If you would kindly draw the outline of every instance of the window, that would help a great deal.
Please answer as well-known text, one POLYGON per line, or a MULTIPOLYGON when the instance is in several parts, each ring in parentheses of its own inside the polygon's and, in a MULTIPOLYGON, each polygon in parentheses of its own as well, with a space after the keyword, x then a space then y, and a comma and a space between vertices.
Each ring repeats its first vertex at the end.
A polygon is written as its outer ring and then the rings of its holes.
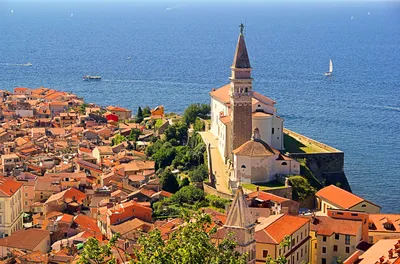
POLYGON ((293 237, 291 245, 292 246, 296 245, 295 244, 295 239, 293 237))
POLYGON ((303 257, 303 249, 301 249, 301 257, 303 257))
POLYGON ((272 128, 272 134, 274 134, 274 128, 272 128))
POLYGON ((241 168, 246 169, 246 166, 244 165, 242 165, 241 168))
POLYGON ((282 162, 281 165, 287 165, 287 162, 282 162))
POLYGON ((350 253, 350 247, 346 247, 345 249, 346 253, 350 253))
POLYGON ((326 242, 327 238, 326 240, 326 236, 323 236, 323 242, 326 242))
POLYGON ((364 203, 361 207, 365 208, 366 206, 364 203))
POLYGON ((322 247, 322 253, 326 253, 326 247, 322 247))
POLYGON ((25 206, 28 206, 28 202, 26 201, 24 202, 25 206))
POLYGON ((299 241, 299 236, 297 234, 296 240, 298 244, 299 241))
POLYGON ((326 264, 327 263, 325 258, 320 259, 322 260, 322 264, 326 264))
POLYGON ((300 239, 303 239, 303 233, 300 234, 300 239))
POLYGON ((339 234, 335 234, 335 239, 338 240, 339 240, 339 234))
POLYGON ((263 250, 263 258, 267 258, 268 254, 268 250, 263 250))
POLYGON ((282 255, 281 249, 279 249, 279 255, 282 255))
POLYGON ((297 252, 297 262, 299 259, 299 252, 297 252))
POLYGON ((333 251, 336 252, 338 251, 338 246, 336 245, 333 246, 333 251))
POLYGON ((315 249, 317 249, 317 243, 315 243, 315 249))
POLYGON ((307 255, 307 251, 308 247, 307 249, 307 243, 305 246, 305 252, 307 255))
POLYGON ((29 196, 28 195, 28 193, 25 193, 25 197, 29 196))
POLYGON ((346 245, 350 245, 350 235, 345 235, 345 243, 346 245))
POLYGON ((351 216, 358 216, 358 214, 354 213, 352 213, 351 216))
POLYGON ((337 212, 338 215, 343 215, 343 213, 341 212, 337 212))

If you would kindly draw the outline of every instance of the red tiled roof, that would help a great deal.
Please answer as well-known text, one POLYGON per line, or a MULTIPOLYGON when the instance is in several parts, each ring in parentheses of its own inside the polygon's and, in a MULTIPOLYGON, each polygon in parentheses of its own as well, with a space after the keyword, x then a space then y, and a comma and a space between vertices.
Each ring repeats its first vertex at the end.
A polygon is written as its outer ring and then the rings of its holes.
POLYGON ((0 197, 10 197, 14 195, 14 194, 23 184, 12 179, 12 178, 0 176, 0 197))
POLYGON ((50 238, 50 232, 46 230, 32 228, 30 229, 17 231, 11 234, 10 236, 3 238, 0 239, 0 246, 5 247, 22 249, 31 251, 35 249, 46 237, 50 238))
POLYGON ((282 215, 274 221, 265 227, 260 230, 256 231, 256 242, 268 243, 279 244, 283 240, 286 235, 291 235, 309 222, 311 220, 301 217, 294 216, 288 215, 282 215), (257 238, 262 240, 258 242, 257 238), (267 238, 263 238, 265 234, 267 238))
POLYGON ((330 236, 335 233, 336 234, 340 234, 356 236, 362 227, 362 222, 360 221, 340 219, 335 219, 328 216, 316 216, 314 220, 311 221, 311 225, 310 229, 316 232, 316 234, 321 235, 330 236))
POLYGON ((263 141, 261 140, 248 140, 248 141, 244 143, 233 151, 234 155, 248 156, 257 157, 270 156, 274 156, 275 154, 279 154, 279 151, 273 148, 263 141))
POLYGON ((316 196, 329 201, 330 202, 344 209, 348 209, 366 200, 353 194, 334 185, 330 185, 320 190, 316 193, 316 196))
POLYGON ((249 198, 256 198, 260 200, 267 201, 272 201, 280 203, 287 201, 289 201, 289 199, 285 198, 269 193, 261 191, 256 191, 249 194, 248 195, 249 198))

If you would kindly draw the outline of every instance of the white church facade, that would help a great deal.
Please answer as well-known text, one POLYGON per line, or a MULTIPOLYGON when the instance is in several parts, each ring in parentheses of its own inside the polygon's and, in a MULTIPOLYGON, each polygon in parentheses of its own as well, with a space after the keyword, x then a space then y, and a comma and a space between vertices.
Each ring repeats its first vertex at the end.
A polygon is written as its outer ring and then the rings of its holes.
POLYGON ((283 131, 283 119, 277 115, 277 111, 275 107, 276 102, 269 98, 254 91, 252 86, 251 67, 244 39, 242 26, 237 45, 231 71, 230 83, 210 92, 211 100, 211 122, 210 131, 218 140, 218 150, 223 160, 232 170, 230 175, 231 187, 235 188, 238 183, 247 183, 266 182, 275 180, 277 175, 300 174, 300 166, 297 161, 285 156, 280 151, 284 150, 283 131))

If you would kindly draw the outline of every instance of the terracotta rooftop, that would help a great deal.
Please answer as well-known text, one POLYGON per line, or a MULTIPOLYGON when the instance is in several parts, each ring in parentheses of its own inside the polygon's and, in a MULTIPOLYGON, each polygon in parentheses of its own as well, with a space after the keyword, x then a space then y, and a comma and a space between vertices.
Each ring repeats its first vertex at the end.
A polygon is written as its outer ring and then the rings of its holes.
POLYGON ((311 225, 310 230, 315 231, 317 235, 331 236, 333 234, 339 234, 356 236, 360 232, 361 235, 362 221, 351 220, 339 219, 332 218, 328 216, 316 216, 315 219, 307 218, 311 220, 311 225))
POLYGON ((370 214, 369 217, 369 223, 372 228, 368 228, 371 230, 369 231, 384 232, 400 232, 400 214, 370 214), (385 228, 384 224, 388 224, 392 228, 388 230, 385 228))
POLYGON ((46 230, 40 229, 32 228, 30 229, 17 231, 11 234, 10 236, 3 238, 0 239, 0 246, 12 248, 16 248, 21 249, 33 251, 36 247, 37 246, 47 237, 50 239, 50 232, 46 230))
POLYGON ((271 201, 275 202, 280 203, 287 201, 290 201, 290 199, 285 198, 269 193, 261 191, 256 191, 248 194, 248 198, 252 199, 253 198, 257 198, 258 200, 265 201, 271 201))
POLYGON ((266 243, 278 244, 283 240, 286 235, 291 235, 309 222, 310 220, 302 217, 287 215, 274 215, 267 218, 262 218, 264 217, 259 218, 260 224, 256 226, 255 231, 256 231, 255 236, 257 242, 266 243), (262 222, 265 221, 265 223, 262 222))
POLYGON ((349 209, 354 206, 366 200, 349 192, 334 185, 330 185, 320 190, 316 193, 316 196, 328 201, 344 209, 349 209))
POLYGON ((261 140, 248 140, 248 141, 244 143, 232 152, 236 155, 245 156, 258 157, 269 156, 273 156, 280 153, 279 152, 279 151, 269 146, 268 144, 261 140))
POLYGON ((23 184, 12 179, 12 178, 0 176, 0 197, 9 197, 13 196, 16 191, 20 189, 23 184))

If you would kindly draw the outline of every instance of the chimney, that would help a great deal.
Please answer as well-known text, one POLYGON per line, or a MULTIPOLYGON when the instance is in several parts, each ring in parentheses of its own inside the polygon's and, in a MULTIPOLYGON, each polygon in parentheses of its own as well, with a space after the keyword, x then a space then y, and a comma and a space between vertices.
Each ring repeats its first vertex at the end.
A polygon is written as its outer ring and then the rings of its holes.
POLYGON ((388 252, 389 259, 393 258, 393 256, 394 250, 392 249, 391 248, 388 252))
POLYGON ((383 256, 382 255, 379 259, 379 263, 383 263, 385 261, 385 257, 383 256))

